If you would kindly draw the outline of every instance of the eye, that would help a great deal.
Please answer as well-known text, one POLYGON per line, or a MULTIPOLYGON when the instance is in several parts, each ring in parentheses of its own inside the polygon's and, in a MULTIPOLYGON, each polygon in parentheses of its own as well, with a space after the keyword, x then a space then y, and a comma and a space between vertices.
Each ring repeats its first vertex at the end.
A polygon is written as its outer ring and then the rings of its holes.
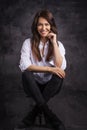
POLYGON ((40 23, 38 23, 37 26, 42 26, 42 24, 40 23))
POLYGON ((50 24, 48 23, 44 24, 47 26, 50 26, 50 24))

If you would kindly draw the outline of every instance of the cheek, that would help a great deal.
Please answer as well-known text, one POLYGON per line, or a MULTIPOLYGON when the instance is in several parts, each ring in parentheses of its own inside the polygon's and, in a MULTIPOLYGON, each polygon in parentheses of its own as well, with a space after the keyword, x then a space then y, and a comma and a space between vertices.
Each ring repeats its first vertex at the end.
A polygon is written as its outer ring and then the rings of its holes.
POLYGON ((48 29, 51 30, 51 27, 49 25, 48 29))
POLYGON ((40 31, 41 29, 41 27, 37 27, 37 31, 40 31))
POLYGON ((51 29, 50 26, 48 29, 48 30, 50 34, 51 29))

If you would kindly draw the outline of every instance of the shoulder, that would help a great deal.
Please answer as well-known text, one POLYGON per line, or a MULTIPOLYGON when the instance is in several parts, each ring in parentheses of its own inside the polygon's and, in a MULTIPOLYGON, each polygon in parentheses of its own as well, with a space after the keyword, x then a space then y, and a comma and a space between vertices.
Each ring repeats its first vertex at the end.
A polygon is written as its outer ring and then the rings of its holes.
POLYGON ((28 38, 24 40, 23 44, 30 44, 31 43, 31 39, 29 38, 28 38))
POLYGON ((60 41, 58 41, 59 46, 62 46, 64 44, 60 41))
POLYGON ((27 50, 28 52, 31 48, 31 39, 29 38, 27 39, 25 39, 22 45, 21 51, 27 50))
POLYGON ((30 38, 26 38, 28 39, 25 39, 23 43, 23 47, 30 47, 31 43, 31 39, 30 38))
POLYGON ((59 48, 64 48, 64 46, 62 42, 60 41, 58 41, 59 48))
POLYGON ((59 48, 61 53, 65 54, 65 48, 62 42, 58 41, 59 48))

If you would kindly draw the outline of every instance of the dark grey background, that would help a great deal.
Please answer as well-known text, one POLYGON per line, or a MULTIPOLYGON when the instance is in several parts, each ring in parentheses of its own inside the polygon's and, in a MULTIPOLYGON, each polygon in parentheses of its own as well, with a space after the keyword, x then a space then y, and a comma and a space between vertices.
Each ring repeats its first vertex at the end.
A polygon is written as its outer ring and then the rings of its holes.
POLYGON ((60 93, 53 98, 48 103, 50 107, 63 122, 66 126, 66 130, 87 130, 87 58, 86 54, 87 50, 87 9, 86 10, 87 4, 82 0, 50 0, 52 1, 46 0, 0 0, 0 121, 0 130, 13 130, 17 124, 32 107, 32 99, 26 97, 26 95, 23 90, 21 82, 21 72, 18 66, 20 57, 20 50, 24 40, 31 36, 31 29, 30 29, 33 18, 36 12, 40 9, 48 8, 54 15, 58 29, 59 33, 59 39, 64 45, 66 49, 66 56, 67 62, 66 77, 62 88, 60 93))

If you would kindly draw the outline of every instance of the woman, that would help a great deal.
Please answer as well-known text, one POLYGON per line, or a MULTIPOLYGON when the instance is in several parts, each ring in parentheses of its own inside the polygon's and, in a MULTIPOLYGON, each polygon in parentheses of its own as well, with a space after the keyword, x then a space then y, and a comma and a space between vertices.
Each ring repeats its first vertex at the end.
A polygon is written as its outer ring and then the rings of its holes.
POLYGON ((58 39, 57 34, 58 36, 57 29, 54 18, 51 12, 47 10, 40 10, 42 11, 38 11, 35 16, 31 27, 32 35, 31 40, 30 38, 25 40, 22 47, 21 51, 21 55, 20 64, 19 66, 22 72, 22 78, 24 89, 24 90, 27 94, 32 96, 36 103, 36 104, 32 111, 30 112, 29 112, 28 116, 23 119, 23 122, 29 126, 33 124, 37 115, 41 112, 43 112, 47 122, 49 122, 55 130, 64 130, 64 127, 62 123, 52 111, 48 109, 47 103, 49 100, 51 98, 56 95, 59 91, 62 85, 63 80, 65 77, 66 62, 65 55, 65 49, 63 45, 58 39))

